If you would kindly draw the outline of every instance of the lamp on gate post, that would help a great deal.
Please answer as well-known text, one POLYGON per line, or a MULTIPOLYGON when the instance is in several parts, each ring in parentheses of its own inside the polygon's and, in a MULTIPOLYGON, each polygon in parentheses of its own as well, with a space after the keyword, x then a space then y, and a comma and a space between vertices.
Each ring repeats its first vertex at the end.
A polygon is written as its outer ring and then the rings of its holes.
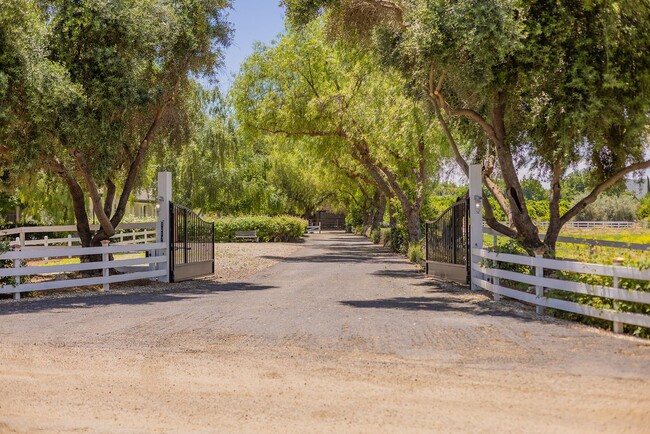
POLYGON ((475 195, 474 198, 474 205, 475 211, 478 215, 479 214, 481 213, 482 201, 483 197, 479 195, 475 195))

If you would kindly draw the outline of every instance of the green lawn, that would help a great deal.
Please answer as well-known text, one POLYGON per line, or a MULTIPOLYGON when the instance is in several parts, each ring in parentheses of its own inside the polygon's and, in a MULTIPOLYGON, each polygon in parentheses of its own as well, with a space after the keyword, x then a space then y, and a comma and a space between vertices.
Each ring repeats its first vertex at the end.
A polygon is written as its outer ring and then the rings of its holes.
POLYGON ((563 236, 566 236, 580 238, 597 239, 624 242, 633 243, 650 244, 650 229, 579 229, 581 230, 575 229, 561 232, 563 236))
MULTIPOLYGON (((599 246, 593 247, 586 245, 563 243, 558 243, 556 257, 560 258, 578 260, 582 262, 612 264, 614 258, 621 257, 625 259, 623 265, 645 268, 650 267, 650 252, 622 248, 604 247, 599 246)), ((650 244, 650 229, 573 229, 564 231, 560 234, 567 237, 616 241, 629 243, 650 244)), ((493 246, 493 237, 489 235, 484 235, 484 246, 493 246)), ((508 245, 508 238, 499 236, 498 243, 501 247, 508 245)))

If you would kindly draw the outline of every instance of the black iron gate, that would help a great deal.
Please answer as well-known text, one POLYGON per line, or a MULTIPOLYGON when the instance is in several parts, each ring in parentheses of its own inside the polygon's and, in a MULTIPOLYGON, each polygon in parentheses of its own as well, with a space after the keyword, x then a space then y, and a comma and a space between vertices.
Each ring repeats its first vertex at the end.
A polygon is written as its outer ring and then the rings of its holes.
POLYGON ((469 198, 464 198, 459 200, 452 206, 443 212, 435 221, 426 223, 426 274, 434 274, 454 280, 469 283, 470 273, 469 226, 469 198))
POLYGON ((214 223, 207 222, 201 219, 199 215, 188 209, 170 202, 170 276, 173 283, 215 273, 214 256, 214 223))

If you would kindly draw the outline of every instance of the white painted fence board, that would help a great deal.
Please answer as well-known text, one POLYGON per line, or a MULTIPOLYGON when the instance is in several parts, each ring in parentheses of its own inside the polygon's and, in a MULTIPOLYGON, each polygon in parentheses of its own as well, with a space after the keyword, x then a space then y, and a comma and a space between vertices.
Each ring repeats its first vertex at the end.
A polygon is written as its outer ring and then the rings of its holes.
POLYGON ((638 280, 650 280, 650 270, 640 270, 636 268, 584 263, 573 261, 531 257, 502 253, 491 252, 484 249, 472 249, 472 254, 487 259, 498 261, 530 266, 541 266, 548 269, 588 274, 594 274, 606 276, 614 276, 615 273, 619 278, 626 278, 638 280))
MULTIPOLYGON (((48 245, 57 244, 66 244, 70 241, 74 243, 79 243, 82 241, 77 237, 71 238, 62 238, 48 239, 48 245)), ((44 246, 45 240, 43 239, 39 239, 37 240, 26 240, 24 244, 26 246, 44 246)))
POLYGON ((126 246, 120 245, 113 245, 106 247, 93 247, 89 248, 60 246, 27 248, 18 251, 6 252, 0 256, 0 260, 29 259, 47 257, 51 258, 56 257, 95 255, 106 253, 111 254, 140 252, 163 249, 167 249, 167 243, 148 243, 146 244, 138 244, 126 246))
MULTIPOLYGON (((143 231, 128 232, 117 234, 111 237, 112 241, 120 240, 118 244, 141 244, 145 237, 153 236, 156 234, 155 230, 147 230, 143 231), (132 239, 133 235, 137 236, 135 240, 132 239), (123 239, 129 237, 128 241, 123 239)), ((53 238, 48 239, 48 245, 61 244, 67 245, 70 242, 77 244, 81 243, 80 237, 73 237, 69 238, 65 238, 53 238)), ((38 239, 36 240, 26 240, 23 246, 45 246, 45 239, 38 239)))
POLYGON ((493 284, 482 279, 474 278, 472 283, 488 291, 536 305, 552 308, 593 317, 611 321, 615 321, 645 327, 650 327, 650 316, 642 314, 627 312, 621 312, 605 309, 597 309, 592 307, 569 301, 542 297, 538 298, 535 295, 493 284))
POLYGON ((129 259, 117 260, 106 262, 100 261, 89 263, 67 264, 48 266, 33 266, 17 268, 6 268, 0 269, 0 277, 9 277, 33 275, 62 273, 71 272, 86 271, 106 268, 114 268, 138 265, 162 263, 168 262, 166 256, 159 256, 157 257, 145 257, 129 259))
POLYGON ((472 268, 482 273, 493 277, 511 280, 531 285, 542 286, 546 288, 554 289, 583 294, 639 303, 650 304, 650 293, 633 290, 629 290, 598 285, 590 285, 583 283, 550 278, 546 277, 541 278, 536 276, 505 270, 483 267, 473 262, 472 268))
POLYGON ((0 294, 7 293, 23 292, 47 290, 68 288, 84 286, 99 285, 106 283, 113 283, 162 277, 167 275, 167 270, 155 270, 102 277, 87 278, 63 280, 56 280, 44 282, 22 284, 18 286, 0 286, 0 294))
POLYGON ((115 283, 128 281, 149 279, 157 277, 162 277, 167 275, 167 270, 154 270, 152 271, 146 271, 130 273, 126 274, 112 275, 108 277, 108 283, 115 283))
MULTIPOLYGON (((59 225, 55 226, 46 226, 24 227, 13 228, 2 230, 0 230, 0 236, 34 233, 57 232, 77 232, 77 227, 74 225, 59 225)), ((141 223, 126 223, 118 225, 117 230, 140 229, 155 229, 158 222, 143 222, 141 223)), ((90 225, 90 229, 94 231, 98 230, 100 228, 100 224, 90 225)))
MULTIPOLYGON (((559 236, 557 242, 561 243, 585 245, 605 247, 618 248, 633 250, 650 251, 650 244, 636 243, 630 243, 618 241, 604 240, 573 237, 559 236)), ((509 237, 491 228, 487 227, 483 229, 483 233, 489 235, 500 237, 509 238, 509 237)))

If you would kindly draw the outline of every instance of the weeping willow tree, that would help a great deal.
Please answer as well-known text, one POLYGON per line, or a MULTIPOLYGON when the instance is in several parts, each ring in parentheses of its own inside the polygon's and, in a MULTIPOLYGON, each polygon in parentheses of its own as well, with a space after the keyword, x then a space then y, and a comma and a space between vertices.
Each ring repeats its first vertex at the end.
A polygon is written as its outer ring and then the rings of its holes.
POLYGON ((300 31, 289 32, 274 47, 260 47, 244 64, 233 89, 236 113, 242 129, 252 135, 281 138, 286 146, 300 146, 333 167, 346 165, 352 176, 362 176, 377 189, 384 198, 396 197, 406 218, 410 241, 418 240, 421 235, 420 211, 439 155, 443 138, 437 127, 426 122, 426 112, 421 103, 405 94, 403 80, 396 74, 386 74, 371 56, 364 55, 359 50, 341 43, 330 43, 325 40, 322 23, 315 21, 300 31))

